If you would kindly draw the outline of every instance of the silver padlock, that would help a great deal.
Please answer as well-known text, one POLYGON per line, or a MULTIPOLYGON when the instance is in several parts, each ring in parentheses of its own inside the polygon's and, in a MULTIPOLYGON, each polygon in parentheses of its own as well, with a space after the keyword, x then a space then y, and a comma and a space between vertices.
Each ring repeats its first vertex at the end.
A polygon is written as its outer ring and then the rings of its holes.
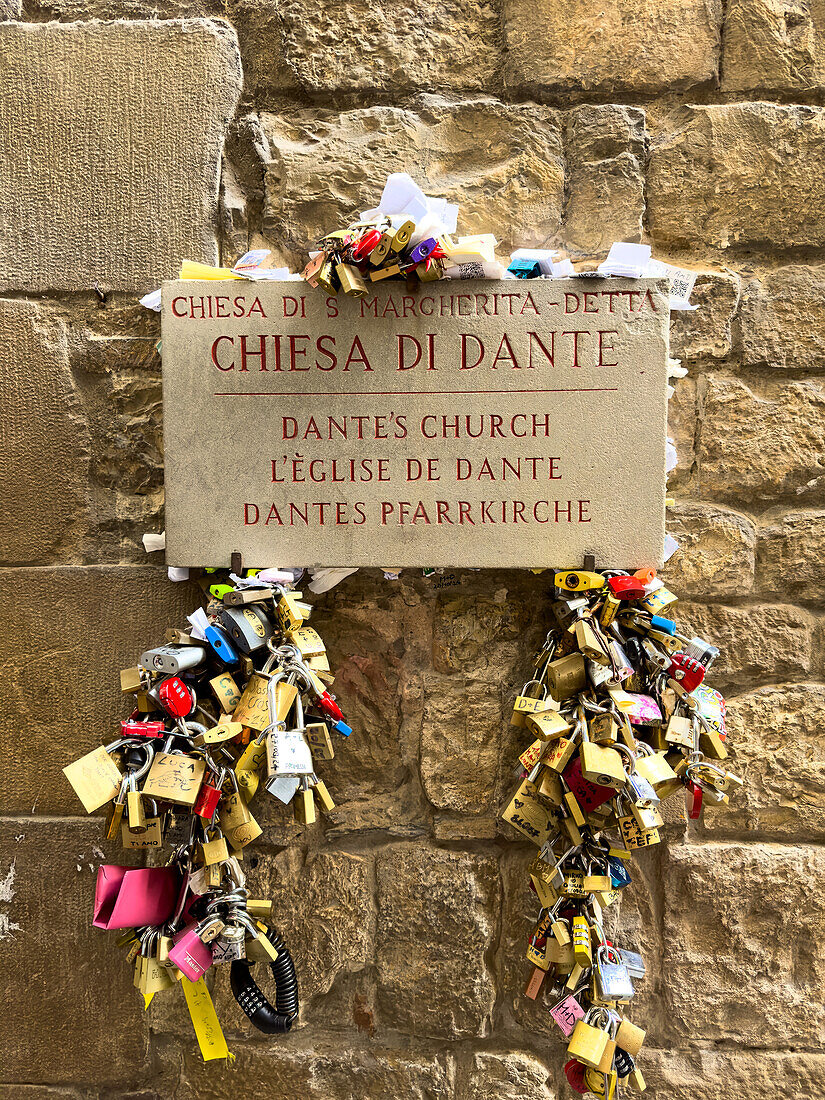
POLYGON ((273 631, 271 621, 259 605, 254 604, 242 607, 225 607, 219 612, 220 623, 243 653, 248 654, 265 647, 273 631))
POLYGON ((141 654, 138 663, 141 667, 167 675, 173 675, 195 667, 205 660, 206 653, 204 648, 199 646, 168 645, 156 647, 148 650, 141 654))
POLYGON ((634 996, 634 990, 628 968, 616 950, 606 945, 602 945, 598 948, 594 957, 594 971, 599 992, 602 997, 607 1000, 628 1000, 634 996))

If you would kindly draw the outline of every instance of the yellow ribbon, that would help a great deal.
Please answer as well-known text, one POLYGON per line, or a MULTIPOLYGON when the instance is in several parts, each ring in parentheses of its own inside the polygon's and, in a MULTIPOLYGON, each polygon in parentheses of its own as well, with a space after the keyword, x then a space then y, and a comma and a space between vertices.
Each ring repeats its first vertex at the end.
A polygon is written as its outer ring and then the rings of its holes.
POLYGON ((189 1012, 204 1062, 222 1058, 234 1061, 234 1056, 229 1051, 208 989, 202 975, 195 983, 185 978, 181 983, 189 1012))

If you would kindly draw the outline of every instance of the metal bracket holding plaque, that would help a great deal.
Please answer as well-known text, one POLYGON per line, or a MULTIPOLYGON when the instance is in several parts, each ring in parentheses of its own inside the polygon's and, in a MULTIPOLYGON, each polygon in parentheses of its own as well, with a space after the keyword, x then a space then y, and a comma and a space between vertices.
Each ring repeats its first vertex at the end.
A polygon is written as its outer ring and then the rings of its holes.
POLYGON ((235 550, 251 565, 277 563, 361 566, 537 567, 579 561, 588 553, 610 567, 663 564, 666 410, 669 308, 667 283, 656 279, 540 280, 437 282, 410 294, 402 283, 386 284, 364 299, 329 298, 299 282, 169 282, 163 288, 163 363, 167 563, 225 566, 235 550))

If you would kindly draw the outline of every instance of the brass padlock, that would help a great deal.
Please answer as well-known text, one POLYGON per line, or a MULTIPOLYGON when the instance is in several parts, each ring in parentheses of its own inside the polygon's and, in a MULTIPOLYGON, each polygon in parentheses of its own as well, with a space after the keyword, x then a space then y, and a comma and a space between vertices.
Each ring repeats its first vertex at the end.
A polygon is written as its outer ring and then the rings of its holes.
POLYGON ((675 715, 670 718, 664 734, 665 741, 669 744, 683 746, 692 752, 694 745, 694 736, 693 719, 675 715))
POLYGON ((225 862, 229 859, 229 851, 227 841, 218 829, 207 829, 205 834, 206 839, 201 846, 201 853, 204 864, 208 866, 225 862))
POLYGON ((571 728, 571 723, 560 713, 554 708, 526 714, 524 724, 530 732, 541 741, 546 742, 565 735, 571 728))
POLYGON ((115 748, 119 742, 115 742, 112 746, 96 748, 62 769, 65 776, 74 789, 88 813, 92 813, 116 797, 120 790, 123 779, 122 773, 112 759, 109 750, 115 748))
POLYGON ((547 664, 546 675, 548 689, 554 698, 561 701, 579 693, 585 689, 587 682, 586 668, 584 658, 580 653, 572 653, 547 664))
POLYGON ((511 726, 524 727, 527 715, 546 709, 546 688, 537 680, 531 680, 526 683, 515 700, 511 722, 511 726))
POLYGON ((589 720, 589 737, 596 744, 608 745, 616 743, 618 737, 619 725, 612 714, 607 713, 596 715, 589 720))
POLYGON ((321 759, 330 760, 334 758, 334 749, 327 725, 322 722, 314 722, 306 725, 304 732, 305 738, 311 747, 314 756, 318 755, 321 759))
POLYGON ((524 835, 539 846, 545 842, 553 830, 553 822, 550 814, 538 800, 536 786, 528 780, 524 780, 501 815, 502 819, 510 823, 524 835))
POLYGON ((626 1051, 631 1057, 635 1058, 638 1054, 645 1040, 646 1031, 638 1027, 623 1017, 616 1032, 616 1040, 617 1046, 626 1051))
POLYGON ((581 770, 582 777, 594 784, 618 789, 624 786, 626 779, 621 755, 615 749, 583 740, 580 748, 581 770))
POLYGON ((597 1008, 591 1008, 582 1019, 578 1020, 573 1030, 567 1049, 567 1054, 593 1069, 597 1069, 601 1061, 610 1038, 608 1031, 603 1027, 596 1026, 590 1021, 599 1020, 605 1025, 610 1021, 606 1012, 597 1008))
POLYGON ((553 742, 550 751, 542 758, 542 762, 545 767, 556 773, 562 773, 572 757, 577 746, 573 740, 562 737, 553 742))
POLYGON ((664 800, 682 788, 682 782, 665 757, 664 753, 654 753, 647 755, 641 755, 637 758, 635 768, 636 772, 650 783, 660 800, 664 800))
POLYGON ((611 663, 610 658, 590 623, 585 619, 579 619, 575 625, 575 636, 577 646, 581 654, 603 666, 607 666, 611 663))
POLYGON ((229 713, 235 710, 241 699, 241 693, 233 677, 228 673, 223 673, 210 679, 209 683, 223 711, 229 713))
POLYGON ((183 754, 159 752, 154 757, 143 788, 143 795, 191 808, 197 799, 206 769, 206 763, 203 759, 183 754))

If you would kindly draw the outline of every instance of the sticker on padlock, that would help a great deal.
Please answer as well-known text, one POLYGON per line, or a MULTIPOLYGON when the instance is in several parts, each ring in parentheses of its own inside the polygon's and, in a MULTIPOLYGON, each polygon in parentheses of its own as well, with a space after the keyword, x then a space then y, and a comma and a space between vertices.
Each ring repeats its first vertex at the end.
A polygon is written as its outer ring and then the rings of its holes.
POLYGON ((550 1009, 550 1014, 554 1021, 566 1037, 570 1037, 577 1022, 584 1017, 585 1013, 578 1000, 572 994, 565 997, 550 1009))

